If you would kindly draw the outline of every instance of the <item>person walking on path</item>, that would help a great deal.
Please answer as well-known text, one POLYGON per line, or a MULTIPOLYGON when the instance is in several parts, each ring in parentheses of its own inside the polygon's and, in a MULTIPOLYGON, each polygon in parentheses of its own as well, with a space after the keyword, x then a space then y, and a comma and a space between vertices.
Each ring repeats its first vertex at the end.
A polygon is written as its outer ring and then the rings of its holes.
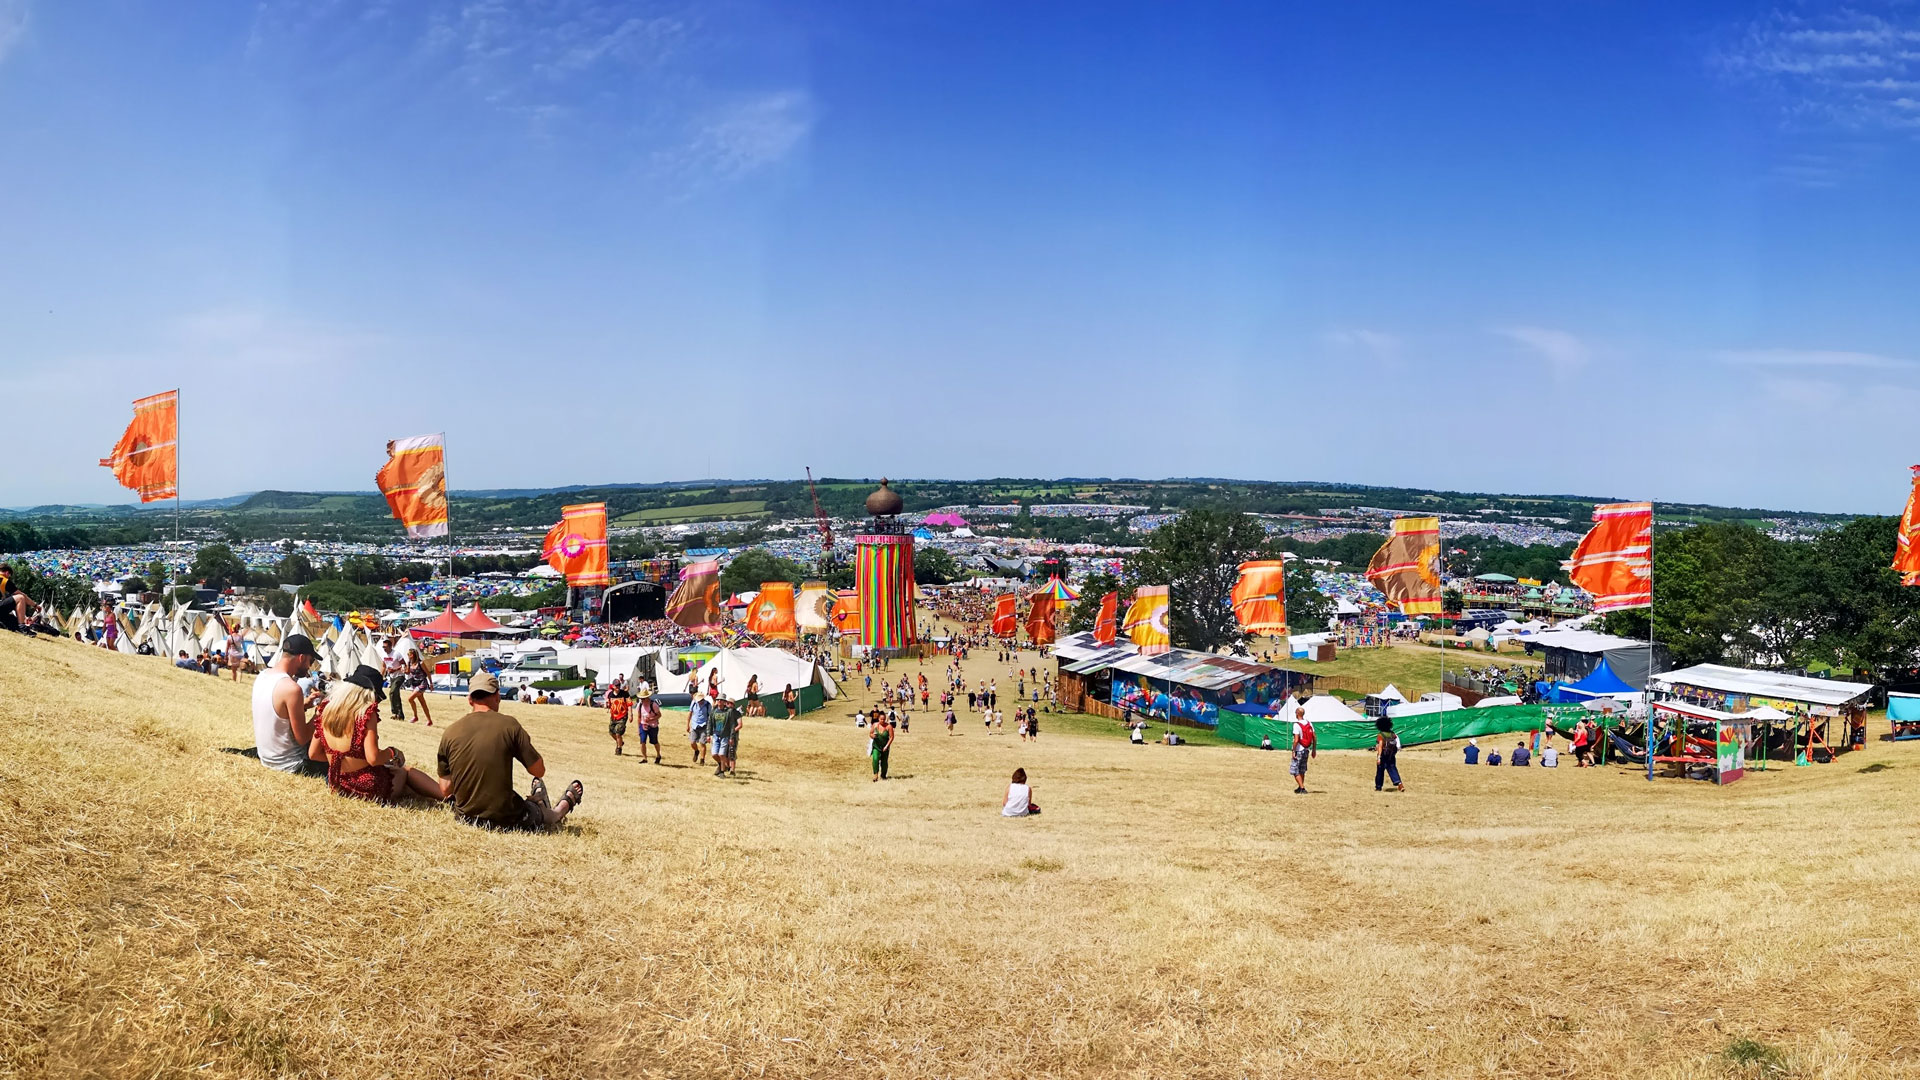
POLYGON ((1289 771, 1295 782, 1295 793, 1306 794, 1306 778, 1310 760, 1317 756, 1316 739, 1313 726, 1306 716, 1304 705, 1296 707, 1292 729, 1291 752, 1289 771))
POLYGON ((608 732, 614 744, 614 752, 617 757, 624 754, 624 737, 626 733, 632 702, 623 686, 617 683, 610 690, 607 696, 607 706, 609 717, 608 732))
POLYGON ((650 685, 642 683, 634 707, 638 723, 642 760, 646 756, 648 744, 652 744, 655 765, 661 764, 661 752, 659 738, 661 710, 650 685))
POLYGON ((877 782, 888 778, 890 752, 894 737, 894 725, 883 716, 877 716, 870 725, 870 762, 872 769, 872 781, 877 782))
POLYGON ((710 737, 709 742, 710 755, 716 766, 714 776, 726 776, 733 771, 733 752, 735 748, 742 712, 723 694, 717 699, 709 720, 710 737))
POLYGON ((709 729, 712 707, 710 703, 703 697, 695 695, 690 703, 688 715, 687 735, 692 747, 694 765, 699 766, 706 764, 709 741, 709 729))
POLYGON ((1396 791, 1404 792, 1405 788, 1397 769, 1397 752, 1401 745, 1390 718, 1382 717, 1376 721, 1377 734, 1375 751, 1376 762, 1375 791, 1383 791, 1383 780, 1390 778, 1396 791))

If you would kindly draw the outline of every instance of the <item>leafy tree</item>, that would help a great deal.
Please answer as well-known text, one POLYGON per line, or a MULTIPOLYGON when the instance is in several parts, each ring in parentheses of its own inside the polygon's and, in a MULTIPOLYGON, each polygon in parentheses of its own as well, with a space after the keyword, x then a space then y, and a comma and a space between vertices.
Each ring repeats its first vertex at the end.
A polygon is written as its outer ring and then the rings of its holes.
POLYGON ((135 595, 148 591, 148 582, 143 578, 136 575, 122 579, 121 584, 127 595, 135 595))
POLYGON ((44 575, 25 565, 14 564, 13 583, 38 603, 66 615, 77 607, 93 610, 99 607, 99 599, 88 579, 71 575, 44 575))
POLYGON ((275 573, 283 583, 301 586, 316 580, 317 574, 312 562, 303 554, 292 552, 280 559, 275 567, 275 573))
POLYGON ((1299 560, 1294 560, 1285 571, 1288 628, 1293 632, 1308 633, 1325 630, 1330 624, 1334 606, 1332 600, 1319 590, 1312 576, 1312 569, 1299 560))
POLYGON ((1176 645, 1207 652, 1223 647, 1242 654, 1247 649, 1229 604, 1240 562, 1266 554, 1266 534, 1259 521, 1240 512, 1193 508, 1155 531, 1146 547, 1127 560, 1126 577, 1133 586, 1166 584, 1170 586, 1171 634, 1176 645))
POLYGON ((145 570, 145 581, 156 591, 163 591, 169 579, 168 574, 164 565, 160 560, 156 559, 150 562, 145 570))
POLYGON ((338 612, 396 607, 397 603, 392 593, 376 586, 364 585, 341 579, 320 579, 299 589, 300 598, 311 603, 318 609, 338 612))
POLYGON ((1442 600, 1444 615, 1458 615, 1464 610, 1464 597, 1459 589, 1450 587, 1444 590, 1442 600))
POLYGON ((1920 589, 1903 586, 1891 566, 1898 520, 1888 517, 1863 517, 1822 535, 1812 543, 1809 594, 1820 598, 1810 622, 1814 629, 1813 655, 1835 666, 1863 669, 1878 675, 1913 666, 1920 657, 1920 589))
POLYGON ((736 556, 723 570, 720 577, 720 591, 726 595, 758 590, 762 583, 778 581, 800 582, 806 574, 806 568, 799 563, 777 556, 763 548, 751 548, 736 556))
MULTIPOLYGON (((1069 610, 1064 633, 1077 633, 1092 630, 1098 618, 1102 599, 1107 593, 1120 591, 1120 581, 1112 575, 1103 572, 1091 575, 1082 583, 1080 597, 1069 610)), ((1115 617, 1122 613, 1127 597, 1121 596, 1115 617)))
POLYGON ((956 559, 947 550, 930 547, 914 551, 914 571, 916 582, 937 585, 950 583, 966 576, 956 559))
POLYGON ((209 588, 221 590, 246 583, 248 571, 246 564, 226 543, 215 543, 200 548, 196 553, 188 573, 189 578, 209 588))

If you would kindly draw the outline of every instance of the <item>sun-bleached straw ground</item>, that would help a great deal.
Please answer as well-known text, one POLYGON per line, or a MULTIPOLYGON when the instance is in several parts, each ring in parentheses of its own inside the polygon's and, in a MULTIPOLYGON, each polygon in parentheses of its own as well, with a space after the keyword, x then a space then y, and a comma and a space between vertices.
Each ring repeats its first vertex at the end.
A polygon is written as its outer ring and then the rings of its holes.
MULTIPOLYGON (((1214 746, 1132 748, 1114 736, 1052 730, 1035 746, 964 723, 953 739, 927 714, 900 741, 890 783, 868 782, 862 737, 837 706, 811 720, 750 722, 736 782, 686 767, 687 750, 669 739, 667 768, 612 756, 599 711, 517 706, 556 782, 584 778, 587 803, 559 836, 496 835, 458 825, 442 808, 378 809, 220 750, 250 745, 247 686, 68 643, 0 638, 0 1077, 1257 1076, 1893 1076, 1920 1073, 1920 988, 1916 984, 1920 747, 1879 745, 1826 767, 1775 770, 1724 790, 1672 780, 1650 784, 1625 770, 1466 769, 1449 748, 1404 753, 1408 794, 1374 794, 1366 755, 1323 754, 1306 798, 1289 794, 1283 754, 1214 746), (996 808, 1013 766, 1029 769, 1044 816, 1003 821, 996 808)), ((386 722, 387 739, 430 768, 437 731, 386 722)))

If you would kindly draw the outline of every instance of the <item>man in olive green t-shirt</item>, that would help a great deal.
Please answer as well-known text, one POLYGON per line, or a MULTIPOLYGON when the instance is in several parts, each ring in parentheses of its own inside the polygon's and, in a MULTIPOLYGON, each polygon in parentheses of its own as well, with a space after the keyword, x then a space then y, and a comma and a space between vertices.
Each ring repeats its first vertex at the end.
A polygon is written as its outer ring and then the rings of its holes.
POLYGON ((582 800, 583 786, 579 780, 572 781, 557 804, 548 806, 543 779, 546 765, 518 720, 499 711, 498 680, 490 673, 474 674, 469 684, 470 713, 444 730, 437 756, 441 792, 461 820, 473 824, 506 829, 539 829, 559 825, 582 800), (524 799, 513 790, 513 764, 517 759, 534 779, 531 799, 524 799))
POLYGON ((710 715, 711 755, 716 763, 715 776, 730 775, 734 770, 742 713, 740 708, 723 694, 718 700, 710 715))

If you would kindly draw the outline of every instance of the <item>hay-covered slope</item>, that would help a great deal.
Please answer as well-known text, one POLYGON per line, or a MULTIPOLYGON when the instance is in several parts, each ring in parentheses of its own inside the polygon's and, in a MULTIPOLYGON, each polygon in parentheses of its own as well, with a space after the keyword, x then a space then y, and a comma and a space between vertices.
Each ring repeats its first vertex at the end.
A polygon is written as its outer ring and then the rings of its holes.
MULTIPOLYGON (((1723 1050, 1742 1037, 1776 1048, 1806 1075, 1881 1076, 1914 1069, 1914 783, 1920 749, 1879 747, 1831 767, 1771 772, 1724 791, 1605 770, 1464 769, 1442 750, 1404 754, 1410 793, 1376 796, 1364 755, 1322 755, 1309 798, 1288 795, 1282 754, 1223 748, 1133 748, 1113 739, 1053 734, 1031 746, 966 725, 951 740, 928 715, 901 741, 891 783, 867 782, 861 735, 844 721, 759 721, 746 731, 740 781, 612 757, 598 712, 518 708, 559 782, 582 776, 590 796, 569 830, 547 838, 490 834, 458 825, 439 807, 397 811, 341 799, 220 749, 248 746, 247 687, 73 644, 0 636, 0 1076, 1039 1076, 1724 1075, 1723 1050), (995 811, 1013 765, 1032 772, 1044 817, 1003 822, 995 811)), ((430 764, 436 732, 388 722, 388 739, 430 764)))

